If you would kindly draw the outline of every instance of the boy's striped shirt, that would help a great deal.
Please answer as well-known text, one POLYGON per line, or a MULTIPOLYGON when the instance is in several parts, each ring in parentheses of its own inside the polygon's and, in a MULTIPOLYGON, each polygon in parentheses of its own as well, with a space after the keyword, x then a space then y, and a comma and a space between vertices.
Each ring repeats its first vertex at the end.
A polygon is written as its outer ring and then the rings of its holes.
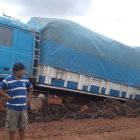
POLYGON ((0 88, 6 91, 8 95, 10 95, 12 98, 12 100, 7 102, 7 107, 8 109, 19 110, 25 110, 29 107, 28 106, 26 102, 26 100, 28 96, 27 89, 29 89, 33 87, 29 80, 25 77, 23 77, 19 80, 18 80, 13 76, 15 75, 10 75, 12 76, 9 76, 3 80, 0 84, 0 88))

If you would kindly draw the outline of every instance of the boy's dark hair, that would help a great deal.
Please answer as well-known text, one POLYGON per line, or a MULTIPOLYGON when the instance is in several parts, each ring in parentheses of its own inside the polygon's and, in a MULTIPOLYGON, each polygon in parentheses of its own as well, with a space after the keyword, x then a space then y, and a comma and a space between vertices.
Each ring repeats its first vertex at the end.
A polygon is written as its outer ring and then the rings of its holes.
POLYGON ((25 67, 23 63, 18 62, 14 64, 13 67, 13 73, 15 73, 15 71, 24 70, 25 70, 25 67))

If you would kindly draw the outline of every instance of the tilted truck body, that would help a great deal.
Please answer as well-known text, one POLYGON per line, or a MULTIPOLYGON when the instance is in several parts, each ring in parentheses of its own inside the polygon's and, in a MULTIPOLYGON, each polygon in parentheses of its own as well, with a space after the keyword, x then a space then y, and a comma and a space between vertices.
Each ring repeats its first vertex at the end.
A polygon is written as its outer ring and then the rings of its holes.
MULTIPOLYGON (((106 96, 112 98, 129 99, 140 98, 140 90, 138 89, 140 81, 140 56, 139 52, 134 48, 129 47, 111 39, 105 37, 99 34, 93 32, 73 22, 66 20, 55 19, 39 18, 31 18, 28 24, 30 24, 29 28, 32 27, 28 32, 33 37, 24 42, 32 42, 32 49, 24 52, 24 56, 26 53, 32 53, 27 61, 22 61, 20 61, 25 59, 18 59, 15 61, 11 62, 11 69, 13 63, 19 61, 23 62, 26 66, 26 63, 31 61, 32 63, 30 70, 32 72, 27 76, 31 77, 36 75, 36 86, 44 87, 66 91, 71 91, 77 93, 94 95, 101 96, 106 96), (33 31, 33 29, 41 33, 40 40, 36 39, 36 35, 33 31), (37 40, 38 42, 38 47, 35 46, 37 40), (36 53, 40 57, 36 58, 36 53), (33 51, 37 50, 38 52, 33 51), (37 64, 38 62, 39 59, 39 64, 37 64), (35 68, 36 72, 34 73, 35 68)), ((19 49, 24 49, 24 46, 18 45, 19 49)), ((0 67, 3 62, 1 58, 0 63, 0 67)), ((9 63, 9 59, 4 61, 9 63)), ((0 45, 0 49, 2 48, 0 45)), ((18 51, 18 49, 15 50, 18 51)))

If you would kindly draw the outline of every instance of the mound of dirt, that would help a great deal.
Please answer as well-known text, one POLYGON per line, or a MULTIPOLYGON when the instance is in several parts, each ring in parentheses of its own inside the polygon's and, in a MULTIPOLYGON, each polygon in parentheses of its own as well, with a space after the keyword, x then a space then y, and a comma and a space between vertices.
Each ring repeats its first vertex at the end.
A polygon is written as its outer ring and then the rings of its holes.
POLYGON ((102 103, 102 101, 96 102, 91 102, 88 104, 89 108, 89 109, 87 113, 91 118, 100 118, 98 117, 106 118, 123 117, 135 117, 140 116, 140 100, 132 100, 126 101, 122 103, 120 101, 113 99, 107 99, 109 98, 105 99, 102 103))
MULTIPOLYGON (((94 118, 92 119, 101 118, 111 118, 109 119, 116 117, 135 117, 140 116, 140 100, 131 100, 123 102, 118 101, 118 100, 106 98, 102 101, 93 101, 87 104, 86 106, 87 110, 83 112, 81 112, 83 105, 70 104, 68 105, 51 105, 45 100, 41 109, 33 111, 29 110, 28 111, 29 121, 30 123, 35 122, 49 122, 54 120, 69 119, 77 119, 94 118)), ((4 124, 4 120, 6 116, 6 113, 1 111, 0 114, 0 126, 3 126, 4 124)))
POLYGON ((87 103, 88 109, 86 112, 82 113, 80 111, 83 106, 83 105, 70 104, 68 105, 63 106, 57 105, 50 105, 45 102, 44 101, 43 106, 40 110, 34 111, 29 111, 29 120, 30 122, 43 121, 48 121, 66 119, 75 119, 96 118, 111 118, 109 119, 116 117, 135 117, 140 116, 140 101, 138 100, 134 100, 126 101, 122 103, 120 101, 113 99, 104 99, 104 101, 97 101, 99 102, 93 101, 88 104, 87 103))
POLYGON ((82 106, 83 105, 79 105, 71 104, 63 106, 59 105, 51 105, 46 102, 45 103, 44 101, 43 106, 40 110, 32 111, 29 110, 28 112, 29 114, 29 122, 34 122, 34 121, 36 122, 45 121, 60 120, 64 118, 70 118, 68 119, 72 118, 75 119, 76 115, 79 114, 80 114, 80 110, 82 106))

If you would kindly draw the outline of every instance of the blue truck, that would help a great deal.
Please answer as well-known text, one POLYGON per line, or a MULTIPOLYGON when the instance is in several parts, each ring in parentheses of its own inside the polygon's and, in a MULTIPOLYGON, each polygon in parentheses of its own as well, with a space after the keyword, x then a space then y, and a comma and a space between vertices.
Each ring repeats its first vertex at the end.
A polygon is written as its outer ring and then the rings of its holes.
POLYGON ((83 27, 78 24, 71 21, 59 19, 43 18, 31 18, 27 25, 16 20, 15 20, 4 17, 0 17, 0 77, 1 79, 12 73, 12 67, 15 62, 21 62, 25 64, 26 68, 26 75, 30 78, 36 79, 35 80, 34 86, 42 88, 53 89, 63 91, 71 92, 74 94, 79 93, 85 95, 91 95, 119 99, 123 100, 130 99, 140 98, 140 92, 139 88, 140 82, 140 65, 139 63, 140 59, 139 48, 132 48, 116 41, 94 32, 88 29, 83 27))

